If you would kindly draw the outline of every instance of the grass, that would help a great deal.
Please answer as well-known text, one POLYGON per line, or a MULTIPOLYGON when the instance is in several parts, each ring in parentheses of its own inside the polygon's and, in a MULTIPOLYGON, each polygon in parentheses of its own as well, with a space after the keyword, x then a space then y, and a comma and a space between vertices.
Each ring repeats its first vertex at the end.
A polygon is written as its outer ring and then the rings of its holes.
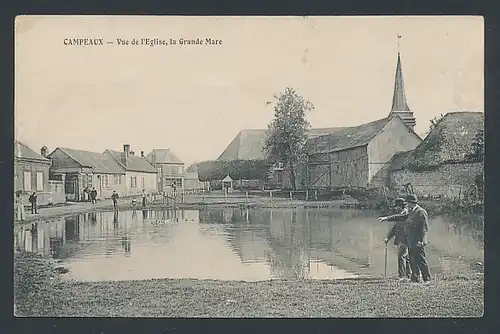
POLYGON ((484 282, 482 277, 449 277, 445 279, 437 279, 426 285, 379 278, 326 281, 282 280, 251 282, 180 279, 166 279, 135 281, 103 282, 78 282, 61 279, 52 269, 52 260, 38 255, 22 252, 15 252, 15 296, 17 316, 46 316, 55 317, 78 316, 123 317, 477 317, 482 316, 484 307, 484 282))

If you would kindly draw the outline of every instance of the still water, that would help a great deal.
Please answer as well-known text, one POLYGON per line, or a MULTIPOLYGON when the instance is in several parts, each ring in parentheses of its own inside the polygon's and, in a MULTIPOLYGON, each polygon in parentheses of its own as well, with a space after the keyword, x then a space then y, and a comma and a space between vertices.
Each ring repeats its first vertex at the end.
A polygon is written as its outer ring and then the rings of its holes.
MULTIPOLYGON (((353 210, 309 209, 225 209, 97 212, 65 217, 49 222, 17 226, 15 232, 15 247, 54 257, 70 270, 64 277, 85 281, 114 280, 135 280, 157 278, 186 278, 253 281, 275 279, 337 279, 367 276, 380 276, 384 274, 385 249, 383 240, 392 223, 377 222, 375 213, 353 210)), ((483 262, 483 221, 456 222, 442 216, 429 220, 430 229, 426 251, 431 273, 453 274, 468 273, 481 270, 479 262, 483 262)), ((396 247, 389 243, 388 252, 388 275, 397 275, 396 247)))

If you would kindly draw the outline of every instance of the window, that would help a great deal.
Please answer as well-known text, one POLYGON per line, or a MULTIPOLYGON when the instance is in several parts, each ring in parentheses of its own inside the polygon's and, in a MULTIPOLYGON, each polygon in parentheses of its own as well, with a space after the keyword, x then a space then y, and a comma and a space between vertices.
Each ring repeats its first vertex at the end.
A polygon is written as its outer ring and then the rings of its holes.
POLYGON ((37 191, 42 191, 44 190, 43 177, 43 172, 37 172, 36 175, 36 187, 37 191))
POLYGON ((92 174, 88 174, 87 176, 88 178, 88 182, 87 184, 89 188, 92 188, 92 174))
POLYGON ((27 191, 31 191, 31 172, 29 171, 24 171, 24 190, 27 191))
POLYGON ((109 180, 108 175, 104 175, 103 177, 104 185, 105 188, 109 188, 109 180))
POLYGON ((137 186, 137 179, 138 178, 134 177, 129 178, 131 179, 131 188, 136 188, 137 186))
POLYGON ((141 182, 141 187, 144 188, 145 188, 145 180, 143 176, 141 182))
POLYGON ((121 184, 121 182, 120 175, 114 175, 114 183, 117 184, 121 184))
POLYGON ((282 183, 283 181, 283 174, 280 172, 278 172, 277 175, 277 181, 278 183, 282 183))

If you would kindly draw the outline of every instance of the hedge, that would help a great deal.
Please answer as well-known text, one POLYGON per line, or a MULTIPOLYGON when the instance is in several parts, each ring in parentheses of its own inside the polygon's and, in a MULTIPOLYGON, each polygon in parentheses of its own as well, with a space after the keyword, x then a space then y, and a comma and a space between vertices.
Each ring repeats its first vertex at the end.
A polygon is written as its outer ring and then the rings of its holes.
POLYGON ((254 179, 266 179, 270 164, 267 160, 234 160, 230 161, 205 161, 197 164, 199 179, 201 181, 205 181, 220 180, 224 178, 228 175, 234 180, 241 179, 249 180, 254 179))

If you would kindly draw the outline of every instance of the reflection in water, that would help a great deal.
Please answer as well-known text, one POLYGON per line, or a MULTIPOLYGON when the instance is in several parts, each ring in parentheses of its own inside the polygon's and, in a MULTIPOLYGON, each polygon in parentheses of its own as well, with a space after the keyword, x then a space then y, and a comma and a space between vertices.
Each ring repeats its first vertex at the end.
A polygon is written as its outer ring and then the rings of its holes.
MULTIPOLYGON (((384 269, 384 245, 382 241, 391 225, 377 222, 375 214, 353 210, 334 210, 220 208, 201 210, 142 210, 142 216, 135 211, 121 212, 94 212, 62 218, 48 223, 35 223, 16 228, 15 243, 17 248, 63 259, 70 272, 67 276, 81 280, 117 280, 163 278, 203 278, 233 280, 264 280, 277 278, 296 279, 332 279, 359 276, 381 276, 384 269)), ((433 273, 456 273, 474 270, 471 264, 483 260, 483 221, 475 219, 460 224, 456 221, 451 222, 441 216, 430 220, 429 244, 426 249, 430 268, 433 273)), ((389 247, 388 274, 396 276, 396 247, 389 247)))

